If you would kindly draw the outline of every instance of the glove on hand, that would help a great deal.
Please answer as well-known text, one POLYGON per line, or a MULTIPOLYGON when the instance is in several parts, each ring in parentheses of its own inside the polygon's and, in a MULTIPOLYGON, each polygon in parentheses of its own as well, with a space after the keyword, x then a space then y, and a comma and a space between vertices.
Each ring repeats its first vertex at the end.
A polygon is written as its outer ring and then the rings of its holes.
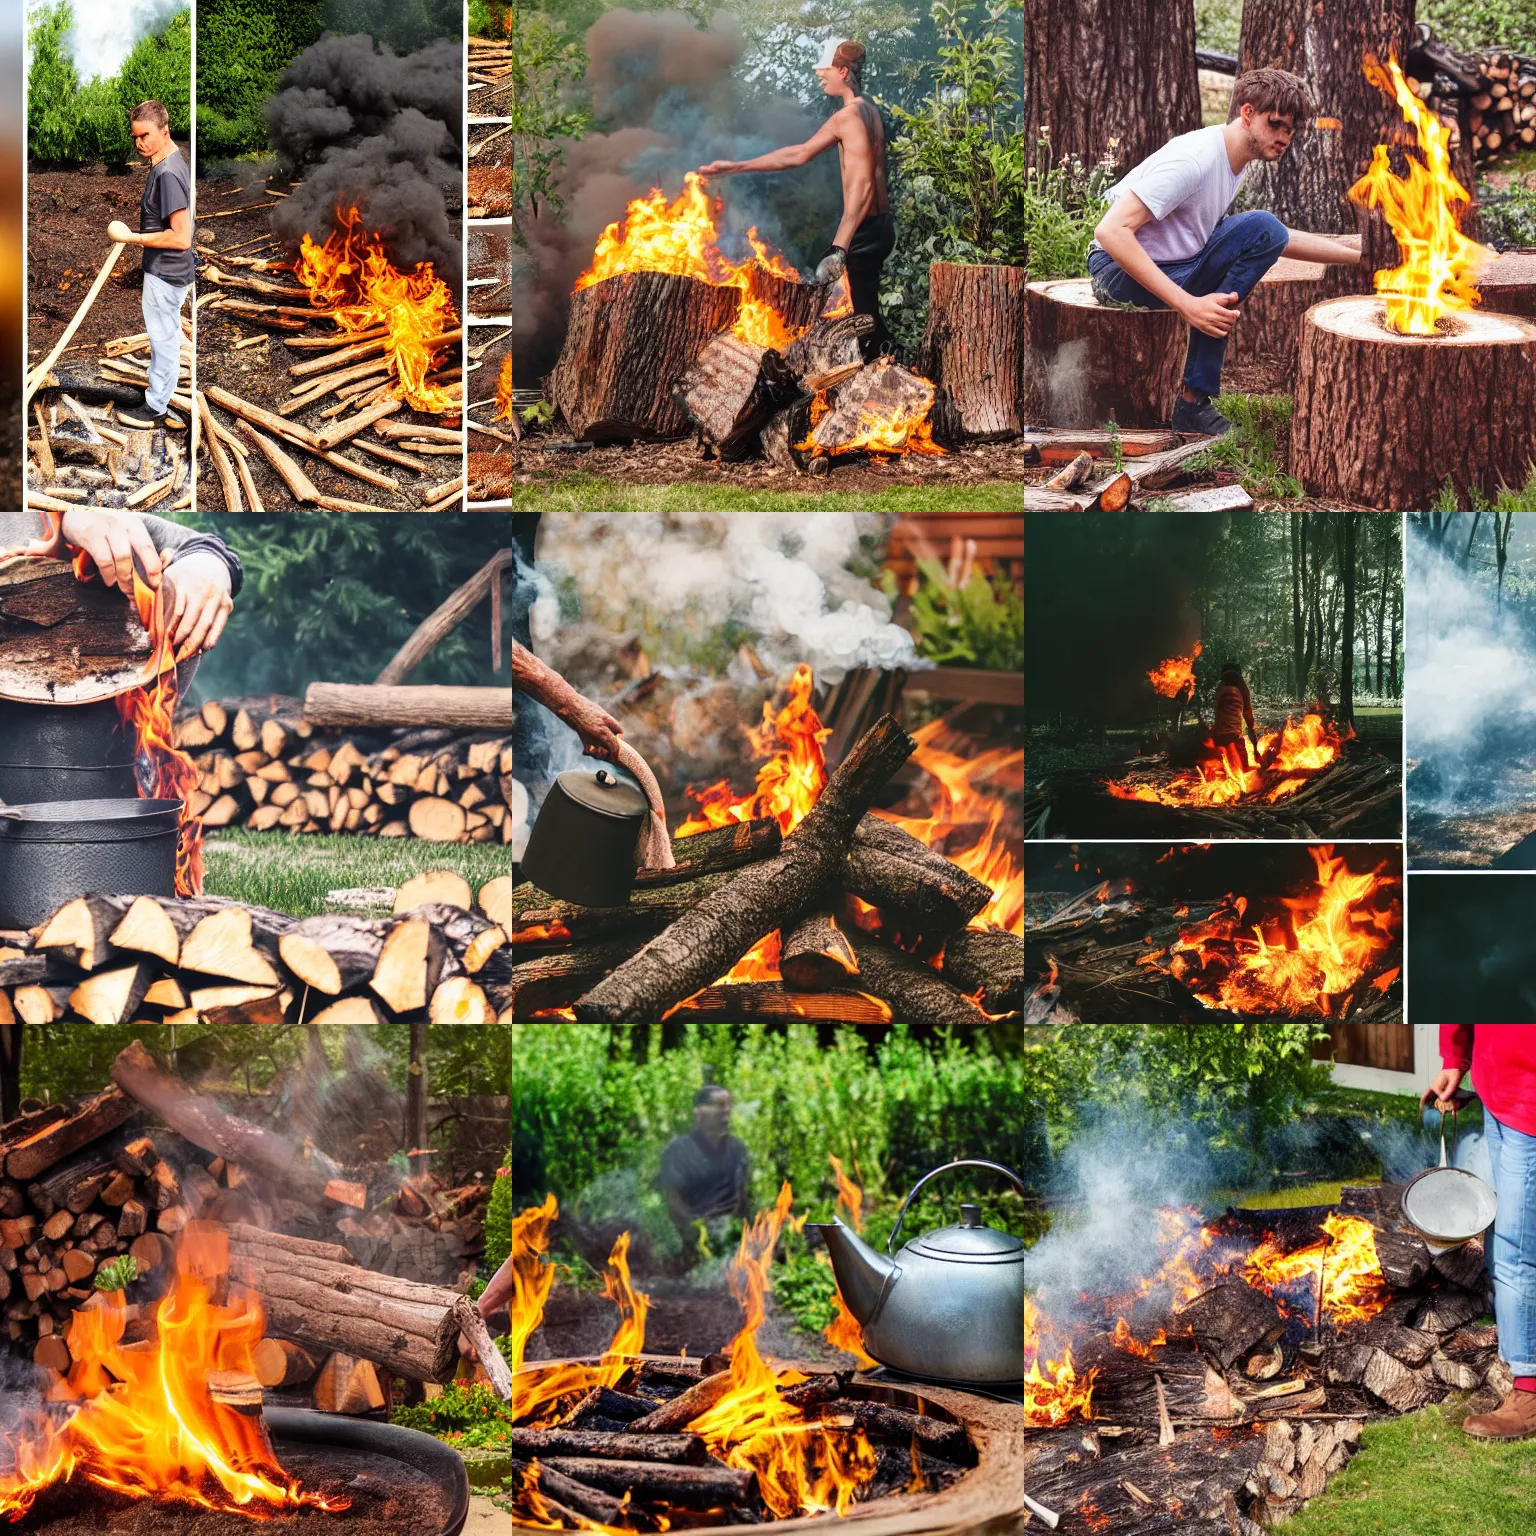
POLYGON ((834 244, 821 259, 816 269, 815 278, 818 283, 825 284, 835 282, 844 275, 847 262, 847 250, 834 244))

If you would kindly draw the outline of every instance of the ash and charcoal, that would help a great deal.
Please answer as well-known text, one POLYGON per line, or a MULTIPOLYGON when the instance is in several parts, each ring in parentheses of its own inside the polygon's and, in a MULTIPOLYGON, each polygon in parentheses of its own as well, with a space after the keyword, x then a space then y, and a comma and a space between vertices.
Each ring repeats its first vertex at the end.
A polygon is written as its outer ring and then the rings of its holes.
POLYGON ((37 431, 30 438, 33 489, 72 505, 150 511, 158 507, 176 508, 190 505, 190 474, 186 430, 144 430, 125 426, 118 418, 118 405, 128 402, 133 390, 94 389, 84 380, 80 393, 107 397, 105 404, 90 404, 65 390, 45 389, 38 396, 32 422, 37 431))

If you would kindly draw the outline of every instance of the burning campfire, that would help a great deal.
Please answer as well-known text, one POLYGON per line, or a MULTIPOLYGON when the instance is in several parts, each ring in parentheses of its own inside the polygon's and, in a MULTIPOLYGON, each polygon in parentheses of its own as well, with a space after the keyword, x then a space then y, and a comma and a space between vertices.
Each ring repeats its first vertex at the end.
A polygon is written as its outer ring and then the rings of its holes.
POLYGON ((49 1406, 29 1413, 20 1430, 0 1436, 0 1515, 20 1520, 46 1489, 77 1481, 136 1499, 238 1513, 261 1519, 308 1505, 334 1513, 349 1508, 349 1499, 306 1491, 277 1462, 258 1411, 251 1415, 251 1387, 261 1405, 252 1352, 264 1336, 264 1320, 259 1300, 236 1286, 225 1303, 217 1300, 229 1268, 228 1242, 222 1228, 193 1222, 180 1235, 173 1286, 154 1307, 148 1338, 129 1340, 129 1311, 122 1290, 102 1294, 73 1314, 66 1340, 73 1363, 49 1395, 49 1406))

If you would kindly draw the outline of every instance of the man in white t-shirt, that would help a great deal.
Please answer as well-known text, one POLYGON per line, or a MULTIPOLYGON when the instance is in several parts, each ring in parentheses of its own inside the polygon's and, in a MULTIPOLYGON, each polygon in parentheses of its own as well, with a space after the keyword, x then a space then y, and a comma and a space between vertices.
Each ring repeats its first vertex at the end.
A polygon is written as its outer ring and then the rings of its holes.
POLYGON ((1109 192, 1111 206, 1098 225, 1088 260, 1094 291, 1100 301, 1177 310, 1191 326, 1182 393, 1171 420, 1174 430, 1220 435, 1232 427, 1210 401, 1219 392, 1226 340, 1238 317, 1241 302, 1282 253, 1303 261, 1358 265, 1359 249, 1335 238, 1288 230, 1271 212, 1255 210, 1228 216, 1227 211, 1253 160, 1277 161, 1288 151, 1295 129, 1312 115, 1312 103, 1306 83, 1294 75, 1268 67, 1241 75, 1234 84, 1229 122, 1179 135, 1134 168, 1109 192))

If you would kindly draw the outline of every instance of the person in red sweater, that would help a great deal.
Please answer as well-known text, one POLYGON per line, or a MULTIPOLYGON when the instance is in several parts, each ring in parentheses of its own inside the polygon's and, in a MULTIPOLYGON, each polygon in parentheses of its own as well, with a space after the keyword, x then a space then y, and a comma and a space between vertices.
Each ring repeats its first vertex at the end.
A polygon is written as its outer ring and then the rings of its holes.
POLYGON ((1469 1067, 1484 1110, 1485 1138, 1490 1156, 1498 1208, 1488 1258, 1495 1285, 1495 1309, 1500 1351, 1514 1378, 1513 1387, 1495 1411, 1466 1418, 1462 1427, 1470 1437, 1491 1441, 1510 1441, 1536 1437, 1536 1025, 1442 1025, 1439 1033, 1442 1068, 1421 1097, 1421 1108, 1433 1102, 1443 1112, 1471 1097, 1457 1091, 1469 1067))
POLYGON ((1250 690, 1237 661, 1224 662, 1215 697, 1215 712, 1212 738, 1235 772, 1244 773, 1250 768, 1245 741, 1245 730, 1257 753, 1258 744, 1250 690))

